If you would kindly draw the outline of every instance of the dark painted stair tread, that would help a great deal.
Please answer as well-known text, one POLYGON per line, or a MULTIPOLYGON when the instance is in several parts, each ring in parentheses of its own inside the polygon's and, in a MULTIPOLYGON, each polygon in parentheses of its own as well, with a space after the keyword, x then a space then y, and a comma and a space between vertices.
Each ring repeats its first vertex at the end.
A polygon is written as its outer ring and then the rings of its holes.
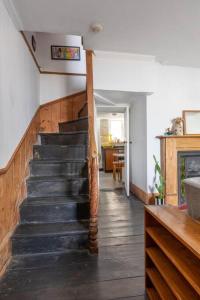
POLYGON ((63 196, 57 197, 31 197, 26 198, 22 204, 22 206, 30 206, 49 205, 56 205, 60 204, 77 203, 85 203, 89 202, 89 197, 85 195, 81 196, 75 196, 61 197, 63 196))
POLYGON ((50 133, 42 133, 40 134, 41 142, 42 145, 50 144, 53 145, 68 145, 81 144, 86 145, 88 141, 88 132, 84 130, 82 131, 74 131, 68 132, 50 133))
POLYGON ((27 182, 42 182, 49 181, 47 182, 51 181, 54 182, 61 181, 65 181, 82 180, 87 180, 87 177, 83 177, 75 175, 74 176, 70 175, 68 176, 33 176, 28 178, 27 182))
POLYGON ((88 221, 83 220, 85 221, 74 222, 76 221, 64 223, 54 223, 34 224, 22 224, 18 226, 15 232, 13 237, 15 238, 20 237, 45 236, 49 236, 58 235, 56 236, 63 235, 77 235, 88 232, 88 221))
POLYGON ((28 269, 35 269, 43 267, 51 267, 59 265, 67 264, 68 265, 75 263, 83 263, 86 261, 95 261, 97 257, 89 255, 88 250, 84 249, 80 250, 75 250, 71 249, 64 252, 58 252, 48 253, 36 254, 16 255, 12 257, 11 264, 9 265, 9 269, 15 270, 28 269))
POLYGON ((86 159, 87 155, 87 145, 82 143, 83 144, 70 144, 66 145, 58 144, 52 144, 34 145, 33 150, 33 154, 34 160, 41 160, 39 159, 48 160, 68 160, 86 159))
POLYGON ((88 134, 88 131, 84 130, 83 131, 79 131, 73 132, 75 131, 69 132, 64 132, 48 133, 39 133, 40 136, 53 136, 68 135, 73 135, 84 134, 88 134))
MULTIPOLYGON (((33 148, 39 148, 56 149, 67 149, 65 150, 72 148, 84 148, 87 146, 83 144, 72 144, 66 145, 48 144, 44 145, 40 144, 35 144, 34 146, 33 144, 33 148)), ((40 133, 40 135, 61 135, 66 133, 40 133)), ((71 132, 70 134, 72 134, 71 132)))
POLYGON ((67 163, 84 163, 88 161, 85 159, 80 159, 76 158, 78 159, 60 159, 62 160, 54 159, 34 159, 30 161, 30 164, 34 163, 35 164, 41 164, 39 163, 45 164, 49 164, 56 163, 54 164, 67 163))

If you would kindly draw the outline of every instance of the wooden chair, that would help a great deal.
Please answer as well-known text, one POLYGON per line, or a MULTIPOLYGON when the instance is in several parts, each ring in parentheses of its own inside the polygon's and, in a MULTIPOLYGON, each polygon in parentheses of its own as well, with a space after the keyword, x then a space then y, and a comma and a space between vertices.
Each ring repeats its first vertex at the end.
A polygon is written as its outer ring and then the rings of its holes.
POLYGON ((118 181, 122 181, 122 170, 124 166, 124 160, 119 160, 117 161, 113 161, 113 178, 116 182, 116 176, 117 174, 118 181))

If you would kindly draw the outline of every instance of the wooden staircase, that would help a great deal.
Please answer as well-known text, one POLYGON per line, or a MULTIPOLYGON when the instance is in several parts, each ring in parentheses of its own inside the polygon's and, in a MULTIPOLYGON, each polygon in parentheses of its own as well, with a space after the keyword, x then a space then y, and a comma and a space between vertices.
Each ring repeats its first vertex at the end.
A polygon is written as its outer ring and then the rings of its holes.
POLYGON ((89 249, 91 253, 98 253, 97 235, 98 229, 97 223, 98 205, 98 159, 94 131, 94 107, 92 73, 92 52, 87 50, 87 103, 80 111, 79 118, 76 120, 60 123, 58 133, 40 133, 40 143, 33 146, 33 158, 30 163, 30 176, 27 180, 27 197, 20 208, 20 223, 16 229, 12 239, 12 253, 16 262, 20 255, 20 262, 23 256, 30 255, 74 251, 85 249, 89 249))
MULTIPOLYGON (((35 254, 84 249, 88 247, 89 222, 89 189, 87 161, 87 153, 88 131, 76 131, 76 126, 67 131, 60 133, 50 133, 40 134, 41 145, 34 145, 33 154, 33 159, 30 163, 30 176, 27 180, 27 198, 23 203, 20 210, 21 222, 17 228, 12 238, 12 243, 13 255, 20 255, 35 254)), ((66 126, 70 127, 71 122, 67 122, 59 126, 66 126)), ((72 125, 78 124, 83 121, 75 120, 72 125)))

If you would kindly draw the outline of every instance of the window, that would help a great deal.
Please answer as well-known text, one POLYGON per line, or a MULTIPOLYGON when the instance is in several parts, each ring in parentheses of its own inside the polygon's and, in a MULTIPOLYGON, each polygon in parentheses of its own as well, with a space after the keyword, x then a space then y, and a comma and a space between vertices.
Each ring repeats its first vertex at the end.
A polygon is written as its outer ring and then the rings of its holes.
POLYGON ((124 139, 124 136, 123 132, 124 134, 123 121, 121 120, 110 120, 110 133, 112 136, 112 138, 113 140, 118 139, 121 141, 125 140, 124 139))

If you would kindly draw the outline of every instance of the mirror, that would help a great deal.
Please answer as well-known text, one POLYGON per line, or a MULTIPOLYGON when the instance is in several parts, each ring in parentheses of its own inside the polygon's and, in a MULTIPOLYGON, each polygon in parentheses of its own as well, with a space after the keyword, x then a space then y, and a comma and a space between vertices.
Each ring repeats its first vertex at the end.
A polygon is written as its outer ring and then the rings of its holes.
POLYGON ((184 134, 189 135, 200 135, 200 110, 186 110, 184 111, 183 111, 184 129, 184 134))

